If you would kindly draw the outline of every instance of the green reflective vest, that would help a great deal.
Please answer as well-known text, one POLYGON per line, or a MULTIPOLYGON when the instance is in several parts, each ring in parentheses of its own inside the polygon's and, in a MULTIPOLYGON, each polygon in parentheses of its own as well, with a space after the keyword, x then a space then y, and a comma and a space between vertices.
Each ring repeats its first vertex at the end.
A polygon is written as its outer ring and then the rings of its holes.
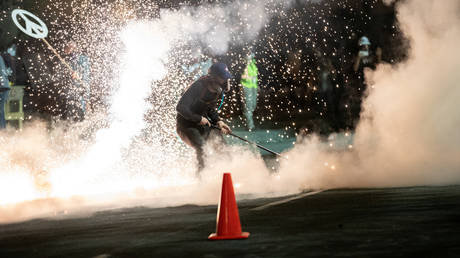
POLYGON ((257 68, 255 59, 253 58, 248 64, 241 79, 241 83, 244 87, 251 88, 257 88, 258 86, 258 68, 257 68))

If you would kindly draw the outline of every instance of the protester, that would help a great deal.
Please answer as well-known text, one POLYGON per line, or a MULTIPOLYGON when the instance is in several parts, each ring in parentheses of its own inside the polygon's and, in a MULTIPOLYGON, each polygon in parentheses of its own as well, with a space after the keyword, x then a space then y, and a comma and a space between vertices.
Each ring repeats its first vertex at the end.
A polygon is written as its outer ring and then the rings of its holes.
POLYGON ((227 66, 223 63, 214 63, 209 70, 208 75, 201 77, 190 86, 182 96, 179 101, 176 108, 177 112, 177 133, 184 142, 195 149, 198 163, 198 174, 204 167, 204 154, 203 149, 204 145, 211 135, 211 125, 215 125, 225 134, 231 133, 230 127, 221 120, 217 112, 217 105, 220 100, 223 93, 230 90, 230 85, 229 80, 232 76, 228 70, 227 66))
POLYGON ((367 89, 367 84, 365 78, 365 70, 370 69, 374 70, 376 66, 381 60, 382 51, 378 46, 374 52, 371 48, 371 43, 368 37, 363 36, 358 40, 359 50, 354 60, 353 68, 354 76, 352 76, 352 86, 347 89, 349 98, 347 106, 348 112, 347 127, 351 128, 355 128, 357 122, 359 118, 361 110, 361 105, 365 90, 367 89))
POLYGON ((27 73, 26 68, 22 59, 18 54, 17 48, 17 44, 12 44, 7 50, 7 51, 1 54, 3 58, 6 66, 9 73, 9 80, 12 85, 18 85, 25 86, 29 84, 29 79, 27 73))
POLYGON ((13 84, 16 80, 16 64, 15 60, 16 52, 16 46, 13 44, 4 52, 1 53, 1 55, 5 64, 6 70, 7 70, 8 78, 9 82, 13 84))
POLYGON ((355 59, 355 64, 354 62, 353 70, 358 73, 359 78, 365 85, 364 74, 364 69, 366 68, 375 69, 377 63, 381 61, 382 50, 378 47, 376 48, 375 55, 370 48, 371 44, 370 40, 366 36, 362 36, 358 43, 360 48, 358 53, 355 59))
POLYGON ((2 129, 6 128, 5 112, 4 108, 8 98, 8 96, 10 89, 10 84, 8 78, 8 71, 3 58, 4 57, 0 56, 0 129, 2 129))
POLYGON ((241 84, 243 89, 244 95, 244 112, 246 119, 247 128, 252 131, 255 127, 253 117, 253 113, 255 109, 257 104, 258 86, 258 69, 256 65, 255 55, 251 52, 249 52, 246 58, 247 64, 243 74, 241 77, 241 84))
POLYGON ((67 44, 64 50, 67 60, 73 70, 71 84, 68 92, 67 93, 67 103, 66 118, 72 118, 79 121, 83 120, 86 114, 88 105, 87 106, 90 96, 90 62, 88 57, 77 49, 75 42, 71 41, 67 44))

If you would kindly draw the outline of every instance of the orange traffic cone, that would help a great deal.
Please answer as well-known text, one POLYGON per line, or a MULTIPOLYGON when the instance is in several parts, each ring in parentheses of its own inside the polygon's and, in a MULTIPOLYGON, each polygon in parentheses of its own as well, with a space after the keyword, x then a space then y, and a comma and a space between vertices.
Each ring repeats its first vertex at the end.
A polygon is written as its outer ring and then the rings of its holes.
POLYGON ((213 240, 238 239, 245 239, 249 237, 249 232, 242 232, 239 215, 234 192, 233 185, 230 173, 224 173, 221 196, 220 202, 218 207, 216 233, 209 235, 208 239, 213 240))

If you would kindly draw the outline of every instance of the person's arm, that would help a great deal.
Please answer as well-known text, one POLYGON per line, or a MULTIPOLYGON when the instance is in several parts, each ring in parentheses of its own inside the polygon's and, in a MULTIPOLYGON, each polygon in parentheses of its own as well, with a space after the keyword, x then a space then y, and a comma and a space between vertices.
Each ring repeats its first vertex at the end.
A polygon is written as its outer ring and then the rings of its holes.
POLYGON ((176 107, 177 112, 183 117, 187 120, 194 122, 198 124, 202 121, 202 116, 193 112, 192 113, 191 107, 195 101, 199 98, 200 91, 200 87, 197 86, 199 86, 196 82, 190 86, 183 95, 179 101, 176 107))
POLYGON ((16 58, 10 56, 9 59, 8 69, 10 70, 9 73, 10 78, 10 82, 16 84, 16 58))
POLYGON ((243 73, 241 77, 243 79, 248 79, 249 77, 249 70, 248 72, 249 68, 250 67, 246 66, 243 73))
POLYGON ((377 47, 376 51, 377 63, 381 63, 382 59, 382 49, 379 47, 377 47))
POLYGON ((258 68, 255 61, 253 63, 254 68, 255 84, 255 85, 257 89, 257 93, 261 92, 260 91, 258 77, 259 77, 259 73, 258 68))
POLYGON ((207 113, 207 115, 210 119, 212 124, 216 124, 221 120, 215 108, 216 107, 209 107, 207 113))
POLYGON ((207 112, 207 116, 211 119, 211 123, 214 124, 216 124, 221 131, 222 133, 227 134, 232 133, 232 131, 230 127, 224 122, 222 121, 217 112, 215 108, 215 107, 210 106, 207 112))
POLYGON ((353 64, 353 69, 356 73, 358 71, 361 59, 361 56, 358 54, 355 59, 354 66, 353 64))

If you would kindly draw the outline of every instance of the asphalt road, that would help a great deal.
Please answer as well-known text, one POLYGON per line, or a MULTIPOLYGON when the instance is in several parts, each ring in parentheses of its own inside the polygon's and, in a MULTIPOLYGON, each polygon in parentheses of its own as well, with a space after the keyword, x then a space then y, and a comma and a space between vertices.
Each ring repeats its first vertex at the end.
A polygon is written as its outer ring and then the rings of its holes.
POLYGON ((238 202, 243 230, 251 233, 248 240, 212 241, 207 240, 208 234, 215 232, 216 206, 187 206, 164 208, 148 208, 140 207, 100 212, 87 217, 57 220, 38 219, 20 223, 0 225, 0 257, 208 257, 400 257, 460 257, 460 186, 424 187, 379 189, 350 189, 325 191, 314 195, 299 196, 288 202, 281 201, 294 196, 268 199, 245 200, 238 202))

